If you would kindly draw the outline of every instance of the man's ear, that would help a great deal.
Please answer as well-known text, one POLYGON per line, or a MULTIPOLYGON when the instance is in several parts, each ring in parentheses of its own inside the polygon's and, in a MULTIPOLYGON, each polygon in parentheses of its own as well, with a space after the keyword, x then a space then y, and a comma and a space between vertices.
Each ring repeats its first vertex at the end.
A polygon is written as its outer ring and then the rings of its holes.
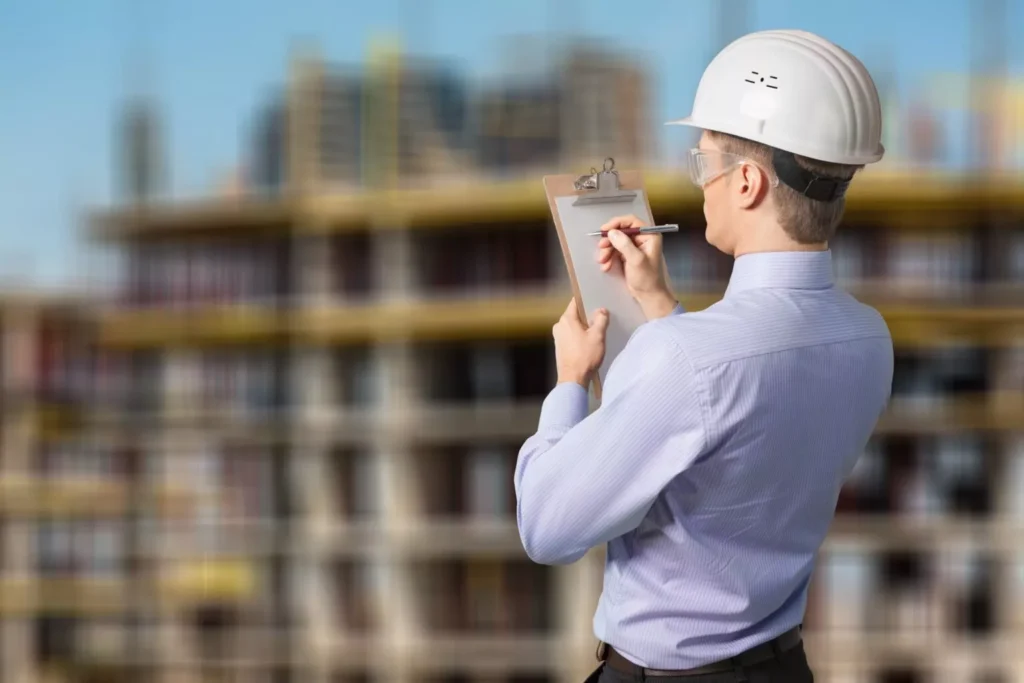
POLYGON ((763 172, 753 164, 742 163, 735 174, 734 190, 737 194, 740 208, 747 209, 756 208, 766 197, 768 189, 768 184, 763 172))

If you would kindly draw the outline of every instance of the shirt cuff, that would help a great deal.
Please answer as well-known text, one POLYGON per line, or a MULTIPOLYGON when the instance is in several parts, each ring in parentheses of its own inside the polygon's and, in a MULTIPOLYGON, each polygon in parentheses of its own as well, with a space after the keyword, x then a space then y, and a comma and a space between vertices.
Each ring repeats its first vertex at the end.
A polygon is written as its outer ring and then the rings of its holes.
POLYGON ((681 303, 677 303, 670 313, 670 315, 677 315, 685 313, 685 310, 681 303))
POLYGON ((539 423, 540 428, 567 427, 571 428, 587 417, 589 411, 587 390, 575 382, 563 382, 556 385, 547 396, 543 403, 539 423))

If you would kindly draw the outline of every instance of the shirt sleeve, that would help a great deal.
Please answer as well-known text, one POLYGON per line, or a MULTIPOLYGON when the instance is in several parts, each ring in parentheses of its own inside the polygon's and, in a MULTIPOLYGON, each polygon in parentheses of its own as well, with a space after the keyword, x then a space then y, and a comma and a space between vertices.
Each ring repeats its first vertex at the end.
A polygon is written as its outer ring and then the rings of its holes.
POLYGON ((582 386, 572 383, 558 384, 544 400, 537 433, 527 440, 520 451, 515 472, 518 529, 526 552, 533 561, 543 564, 568 564, 580 559, 588 550, 637 528, 664 487, 700 457, 707 447, 703 393, 687 357, 666 332, 666 327, 657 321, 641 326, 612 365, 606 378, 602 406, 587 416, 587 394, 582 386))

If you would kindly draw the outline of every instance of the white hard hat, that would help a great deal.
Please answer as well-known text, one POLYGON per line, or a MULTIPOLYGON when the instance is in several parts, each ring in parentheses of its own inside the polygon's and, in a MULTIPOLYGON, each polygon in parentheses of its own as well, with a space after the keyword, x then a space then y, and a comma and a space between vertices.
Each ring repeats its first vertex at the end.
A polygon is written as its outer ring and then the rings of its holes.
POLYGON ((773 30, 752 33, 737 39, 722 50, 705 70, 698 87, 691 116, 668 124, 685 125, 738 136, 790 153, 826 162, 859 165, 879 161, 884 153, 881 138, 881 108, 876 86, 864 65, 845 50, 814 34, 795 30, 773 30))

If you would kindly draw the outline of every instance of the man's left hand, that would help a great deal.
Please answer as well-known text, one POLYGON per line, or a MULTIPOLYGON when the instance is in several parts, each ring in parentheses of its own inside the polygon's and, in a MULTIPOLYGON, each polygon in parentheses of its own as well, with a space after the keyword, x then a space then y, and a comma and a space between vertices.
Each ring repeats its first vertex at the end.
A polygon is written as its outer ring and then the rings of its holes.
POLYGON ((560 319, 552 328, 555 345, 557 376, 558 383, 575 382, 588 389, 592 373, 601 365, 605 352, 605 340, 609 319, 608 310, 602 309, 597 310, 589 327, 585 327, 578 317, 575 299, 572 299, 560 319))

